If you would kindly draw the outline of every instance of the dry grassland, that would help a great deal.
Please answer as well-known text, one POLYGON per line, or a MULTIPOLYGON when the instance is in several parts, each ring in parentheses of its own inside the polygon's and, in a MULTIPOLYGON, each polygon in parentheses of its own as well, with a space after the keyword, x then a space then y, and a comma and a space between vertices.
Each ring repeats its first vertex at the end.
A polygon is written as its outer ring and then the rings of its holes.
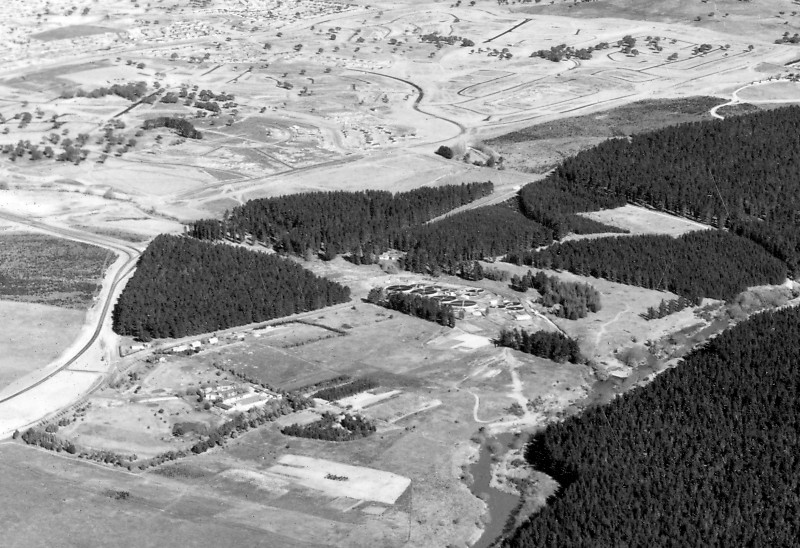
MULTIPOLYGON (((31 160, 29 151, 0 154, 0 208, 58 225, 143 243, 160 232, 180 233, 186 221, 220 214, 248 199, 314 190, 409 190, 418 186, 493 180, 497 199, 505 199, 563 157, 604 139, 677 122, 705 119, 712 105, 726 101, 795 102, 797 83, 750 84, 789 73, 798 54, 794 46, 773 44, 792 17, 779 2, 730 4, 711 16, 709 5, 670 1, 655 8, 626 0, 506 6, 487 0, 450 5, 407 1, 349 5, 324 0, 293 3, 253 0, 192 6, 101 3, 70 13, 65 4, 12 0, 0 6, 0 28, 9 41, 0 58, 0 146, 25 143, 60 154, 66 141, 86 132, 84 161, 31 160), (135 104, 118 96, 68 98, 62 93, 140 81, 161 95, 209 91, 234 95, 216 116, 190 102, 135 104), (459 161, 491 138, 535 124, 535 128, 489 143, 506 159, 504 172, 459 161), (587 59, 553 63, 530 55, 560 43, 580 49, 604 41, 612 45, 587 59), (141 131, 142 121, 161 115, 183 115, 203 133, 203 140, 186 139, 165 128, 141 131), (471 39, 475 46, 437 46, 420 38, 432 32, 471 39), (615 43, 627 34, 637 39, 638 55, 621 53, 615 43), (443 142, 460 151, 455 162, 431 154, 443 142), (113 126, 115 141, 105 152, 104 128, 113 126), (692 51, 703 41, 713 46, 706 54, 692 51), (646 45, 656 35, 662 49, 646 45)), ((0 471, 7 480, 0 492, 0 521, 9 524, 3 539, 12 546, 75 544, 159 545, 179 538, 188 545, 295 546, 467 546, 479 537, 486 506, 462 482, 462 468, 477 452, 470 439, 482 425, 489 433, 537 428, 585 401, 595 374, 635 373, 624 354, 652 339, 667 358, 692 341, 717 310, 700 319, 692 309, 648 323, 638 315, 672 295, 558 272, 560 278, 588 282, 602 292, 603 310, 576 321, 538 317, 522 324, 495 308, 487 317, 469 317, 454 331, 366 304, 320 312, 313 320, 348 333, 331 338, 328 330, 296 324, 248 335, 246 340, 146 368, 131 357, 122 363, 143 376, 95 397, 85 420, 63 430, 83 444, 146 456, 176 446, 169 429, 177 420, 215 424, 221 416, 198 409, 192 399, 172 399, 152 404, 133 402, 233 380, 213 363, 288 390, 343 374, 376 377, 388 399, 353 398, 379 426, 373 437, 340 444, 282 436, 280 425, 315 420, 320 409, 297 414, 229 441, 228 446, 137 476, 13 445, 0 445, 0 471), (484 344, 504 325, 560 330, 578 339, 592 366, 554 363, 484 344), (108 490, 130 491, 127 502, 110 500, 108 490), (325 478, 325 473, 349 477, 345 482, 325 478), (519 403, 522 416, 508 410, 519 403)), ((45 361, 72 335, 77 317, 0 303, 0 317, 13 313, 6 356, 0 362, 0 383, 16 381, 29 365, 45 361), (25 349, 43 339, 37 354, 25 349)), ((0 404, 0 434, 68 405, 71 395, 100 383, 109 364, 101 359, 117 339, 110 338, 72 370, 63 372, 14 401, 0 404)), ((306 264, 314 271, 351 286, 357 300, 374 286, 423 279, 412 275, 384 275, 378 266, 357 267, 339 260, 306 264)), ((591 216, 638 233, 680 234, 700 226, 629 206, 591 216)), ((528 299, 500 283, 484 280, 476 284, 510 300, 528 299)), ((517 274, 528 269, 494 264, 517 274)))
POLYGON ((0 348, 4 349, 0 357, 0 387, 4 387, 28 373, 53 361, 67 348, 80 331, 85 315, 82 311, 40 304, 0 301, 0 321, 5 327, 0 335, 0 348))

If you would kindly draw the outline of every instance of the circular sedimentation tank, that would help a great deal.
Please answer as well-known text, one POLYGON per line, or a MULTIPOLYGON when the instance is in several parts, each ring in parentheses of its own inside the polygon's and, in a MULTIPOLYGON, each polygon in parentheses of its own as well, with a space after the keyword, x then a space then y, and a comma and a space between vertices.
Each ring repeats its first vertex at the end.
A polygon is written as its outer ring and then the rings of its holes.
POLYGON ((438 293, 438 292, 435 288, 428 286, 424 287, 419 287, 410 291, 409 293, 429 296, 438 293))
POLYGON ((400 284, 402 285, 396 285, 388 286, 386 289, 387 292, 403 292, 403 293, 411 291, 414 287, 410 285, 404 285, 400 284))
POLYGON ((466 299, 461 299, 459 300, 453 300, 452 302, 446 303, 455 308, 462 308, 466 309, 469 308, 473 308, 477 306, 477 303, 474 301, 466 299))

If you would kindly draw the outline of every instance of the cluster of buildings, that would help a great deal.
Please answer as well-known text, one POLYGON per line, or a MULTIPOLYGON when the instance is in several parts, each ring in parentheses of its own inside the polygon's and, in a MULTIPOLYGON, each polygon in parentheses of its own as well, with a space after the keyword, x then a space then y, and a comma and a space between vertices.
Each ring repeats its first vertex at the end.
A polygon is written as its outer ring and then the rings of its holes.
POLYGON ((450 306, 455 310, 472 311, 477 313, 478 303, 475 299, 484 296, 485 290, 481 288, 467 287, 447 287, 440 285, 420 283, 414 284, 402 285, 391 285, 386 288, 386 293, 402 293, 414 295, 420 295, 450 306))
POLYGON ((194 341, 187 343, 181 344, 173 347, 169 350, 174 354, 181 353, 188 351, 199 351, 204 343, 208 345, 214 345, 218 344, 219 340, 217 337, 213 336, 208 338, 203 341, 194 341))
POLYGON ((406 284, 392 285, 385 288, 386 293, 400 293, 423 296, 450 306, 454 311, 475 316, 483 316, 482 310, 493 309, 507 313, 516 321, 527 321, 532 319, 531 315, 521 302, 509 300, 489 292, 482 288, 472 287, 452 287, 427 283, 406 284))
POLYGON ((239 387, 232 385, 221 385, 201 389, 204 399, 208 401, 213 402, 215 406, 223 410, 231 413, 242 412, 271 400, 279 398, 279 395, 264 389, 258 389, 251 386, 243 387, 239 387))

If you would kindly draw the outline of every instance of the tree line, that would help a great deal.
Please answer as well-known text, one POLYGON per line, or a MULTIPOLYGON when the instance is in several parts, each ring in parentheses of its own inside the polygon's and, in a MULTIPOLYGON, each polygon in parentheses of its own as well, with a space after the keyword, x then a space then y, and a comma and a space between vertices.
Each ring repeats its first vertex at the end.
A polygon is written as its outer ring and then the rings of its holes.
POLYGON ((700 297, 691 299, 681 296, 676 299, 662 299, 657 307, 648 307, 647 311, 642 316, 647 320, 651 320, 663 318, 671 314, 676 313, 686 308, 693 306, 699 306, 703 300, 700 297))
POLYGON ((317 276, 290 260, 241 248, 170 235, 160 235, 151 242, 140 258, 137 269, 120 296, 112 314, 114 331, 119 334, 133 336, 145 340, 152 338, 177 337, 215 331, 249 323, 263 321, 321 308, 349 300, 349 288, 317 276))
POLYGON ((330 401, 333 401, 348 397, 367 390, 380 386, 377 380, 369 377, 363 377, 348 383, 324 388, 312 394, 311 398, 318 398, 330 401))
MULTIPOLYGON (((344 253, 353 264, 372 264, 378 262, 381 252, 391 248, 406 252, 399 262, 401 268, 420 273, 457 275, 469 279, 482 279, 482 269, 477 260, 526 250, 553 242, 555 229, 583 232, 616 232, 620 230, 566 212, 560 218, 569 219, 568 225, 554 225, 555 214, 543 218, 554 227, 547 227, 532 218, 533 205, 521 211, 515 200, 507 204, 481 207, 454 214, 432 223, 431 219, 491 193, 493 186, 488 182, 419 189, 395 195, 382 191, 342 192, 314 192, 250 201, 226 214, 222 220, 206 219, 192 224, 190 234, 198 239, 217 240, 229 238, 242 243, 252 238, 279 251, 306 256, 320 253, 325 260, 344 253)), ((572 209, 590 209, 604 202, 583 197, 571 199, 572 209)), ((553 203, 566 202, 566 192, 555 193, 549 198, 553 203)))
POLYGON ((491 193, 494 185, 490 182, 484 182, 436 187, 425 187, 393 195, 389 192, 372 190, 353 192, 311 192, 277 197, 252 200, 226 214, 222 220, 204 220, 194 223, 190 232, 195 238, 217 240, 227 237, 242 241, 249 235, 279 251, 302 255, 309 251, 314 253, 323 250, 329 255, 351 252, 357 256, 366 258, 364 262, 373 263, 381 252, 390 247, 397 234, 409 227, 415 226, 491 193))
POLYGON ((522 215, 512 207, 505 205, 491 205, 454 214, 436 222, 416 227, 403 233, 397 238, 395 247, 407 252, 399 265, 406 270, 422 273, 458 275, 466 278, 477 279, 474 274, 475 261, 490 257, 500 256, 512 251, 519 252, 550 243, 553 238, 552 231, 522 215))
POLYGON ((547 307, 558 307, 555 313, 560 317, 574 320, 585 317, 589 312, 596 312, 601 309, 600 294, 593 286, 580 282, 567 282, 559 280, 556 276, 549 276, 540 271, 534 275, 530 270, 523 276, 514 275, 511 278, 511 287, 517 291, 524 292, 531 288, 537 289, 541 296, 541 303, 547 307))
POLYGON ((614 282, 673 292, 694 301, 701 297, 728 300, 750 286, 782 283, 787 277, 786 265, 753 242, 728 232, 713 230, 705 230, 688 233, 676 238, 664 235, 643 235, 601 238, 557 243, 543 250, 507 256, 507 261, 547 269, 566 270, 580 275, 604 278, 614 282))
POLYGON ((504 545, 508 547, 685 546, 794 546, 797 540, 800 483, 798 446, 800 427, 800 311, 791 308, 752 316, 689 354, 678 367, 665 371, 647 386, 627 393, 604 406, 590 408, 582 414, 551 425, 532 439, 525 454, 534 467, 552 476, 562 485, 559 494, 542 510, 527 521, 504 545))
POLYGON ((64 91, 60 97, 66 99, 77 97, 100 98, 110 95, 115 95, 133 102, 142 98, 147 92, 148 87, 146 82, 140 81, 138 82, 131 82, 124 84, 114 84, 109 87, 101 87, 87 92, 81 88, 75 91, 64 91))
POLYGON ((373 422, 359 415, 345 413, 340 417, 330 412, 325 412, 320 420, 305 425, 293 424, 280 429, 284 435, 328 441, 350 441, 369 436, 375 432, 376 428, 373 422))
MULTIPOLYGON (((800 149, 789 136, 796 134, 800 128, 800 107, 792 106, 713 121, 682 124, 632 136, 628 139, 611 139, 564 161, 545 181, 569 192, 588 193, 608 199, 647 204, 657 209, 698 219, 702 222, 729 229, 756 242, 796 270, 800 257, 800 149)), ((525 186, 523 192, 534 192, 538 184, 525 186)))
POLYGON ((572 363, 582 363, 583 359, 577 341, 560 332, 541 331, 532 332, 515 328, 511 330, 502 329, 494 341, 496 346, 506 347, 561 363, 568 361, 572 363))
POLYGON ((305 398, 286 394, 281 399, 268 401, 264 405, 252 408, 243 413, 238 413, 231 419, 223 423, 211 431, 206 438, 202 439, 191 447, 191 452, 195 454, 203 453, 216 446, 223 446, 227 439, 277 419, 282 416, 314 406, 313 402, 305 398))
POLYGON ((434 299, 420 295, 393 292, 377 303, 387 308, 406 314, 410 315, 448 327, 455 327, 455 315, 451 306, 445 305, 434 299))

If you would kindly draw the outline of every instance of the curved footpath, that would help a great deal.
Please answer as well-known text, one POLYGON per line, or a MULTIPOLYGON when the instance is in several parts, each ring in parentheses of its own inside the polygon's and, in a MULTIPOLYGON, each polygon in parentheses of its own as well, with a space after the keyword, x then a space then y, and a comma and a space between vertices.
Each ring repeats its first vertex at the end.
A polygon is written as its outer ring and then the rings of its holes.
POLYGON ((88 312, 86 326, 73 344, 55 361, 0 390, 0 439, 10 436, 15 430, 22 429, 58 413, 63 409, 77 402, 98 386, 105 377, 109 364, 105 354, 108 348, 104 336, 110 332, 111 306, 130 274, 134 271, 141 250, 129 244, 112 238, 51 225, 27 218, 0 209, 0 218, 28 226, 61 237, 102 247, 112 251, 119 257, 108 269, 96 304, 88 312))

